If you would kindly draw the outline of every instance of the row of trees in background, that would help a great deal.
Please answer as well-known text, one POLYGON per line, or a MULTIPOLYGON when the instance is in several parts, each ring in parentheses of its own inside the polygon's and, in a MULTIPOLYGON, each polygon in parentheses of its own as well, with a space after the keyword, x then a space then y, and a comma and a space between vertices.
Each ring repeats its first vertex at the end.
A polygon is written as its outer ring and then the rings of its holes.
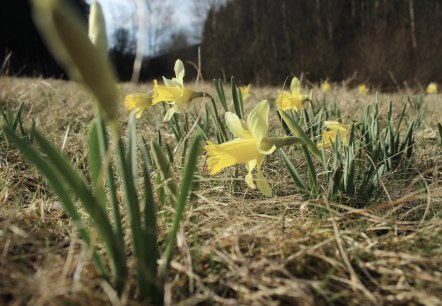
POLYGON ((264 84, 281 84, 287 76, 305 74, 306 78, 312 81, 318 81, 326 79, 333 81, 352 79, 356 82, 367 82, 385 89, 392 89, 402 86, 405 82, 410 85, 432 81, 442 81, 442 0, 297 0, 231 0, 224 6, 209 11, 204 27, 202 43, 203 72, 206 77, 217 77, 234 75, 244 83, 253 82, 264 84))
MULTIPOLYGON (((184 49, 190 45, 186 34, 172 29, 173 19, 173 10, 171 6, 171 1, 159 0, 137 0, 122 4, 115 9, 109 11, 108 20, 109 24, 122 26, 110 33, 110 55, 120 81, 127 81, 133 79, 133 69, 137 51, 141 56, 140 65, 142 69, 136 79, 144 80, 163 75, 165 71, 170 72, 175 60, 160 55, 169 52, 174 56, 180 56, 171 52, 178 49, 184 49), (140 10, 136 9, 138 4, 140 10)), ((33 23, 30 4, 29 0, 5 1, 0 12, 0 74, 19 76, 37 76, 61 78, 66 78, 65 73, 54 60, 47 50, 33 23)), ((84 0, 67 0, 84 21, 86 29, 89 10, 89 4, 84 0)), ((188 51, 184 51, 184 59, 189 59, 188 51)), ((196 57, 197 51, 192 54, 192 58, 196 57)))
MULTIPOLYGON (((110 14, 110 23, 125 25, 112 33, 110 55, 121 81, 151 79, 170 73, 176 58, 197 63, 198 47, 192 42, 201 41, 203 75, 206 79, 235 76, 242 83, 251 83, 281 85, 288 76, 302 74, 311 81, 327 80, 331 81, 352 80, 356 83, 362 82, 388 89, 396 89, 406 84, 414 86, 432 81, 442 82, 442 0, 278 0, 194 0, 193 5, 194 29, 203 28, 202 36, 198 30, 191 32, 173 28, 172 2, 160 0, 135 0, 122 6, 123 10, 114 9, 110 14), (142 51, 139 61, 140 74, 134 78, 133 68, 136 57, 142 51)), ((63 72, 53 60, 43 44, 33 24, 28 0, 5 1, 0 12, 0 59, 3 63, 0 72, 13 75, 29 75, 49 77, 63 77, 63 72)), ((87 22, 88 6, 85 0, 70 0, 87 22)))
MULTIPOLYGON (((58 66, 49 53, 41 39, 33 23, 31 16, 30 0, 11 0, 1 2, 0 17, 0 74, 6 74, 22 76, 64 77, 64 71, 58 66)), ((72 0, 68 1, 84 20, 86 24, 89 9, 89 5, 83 0, 72 0)))

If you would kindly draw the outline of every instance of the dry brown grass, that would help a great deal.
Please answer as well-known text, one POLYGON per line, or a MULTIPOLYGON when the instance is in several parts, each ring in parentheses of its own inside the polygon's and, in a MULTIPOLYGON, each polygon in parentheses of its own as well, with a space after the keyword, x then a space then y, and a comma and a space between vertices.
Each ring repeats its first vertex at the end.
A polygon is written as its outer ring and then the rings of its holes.
MULTIPOLYGON (((229 172, 210 178, 201 158, 202 187, 197 193, 197 199, 188 205, 178 240, 178 250, 165 289, 165 304, 194 305, 198 304, 243 305, 442 305, 442 155, 433 134, 436 120, 442 118, 440 95, 426 97, 425 116, 421 131, 428 131, 419 136, 414 164, 417 171, 384 182, 386 201, 365 209, 354 209, 338 203, 306 202, 298 195, 281 162, 274 156, 266 162, 266 173, 278 197, 266 198, 246 188, 241 180, 241 193, 234 194, 229 172), (328 217, 321 217, 323 211, 329 211, 328 217), (417 192, 423 185, 425 191, 417 192)), ((132 290, 118 300, 108 284, 98 277, 89 259, 89 255, 56 199, 34 169, 29 167, 13 148, 3 141, 0 148, 0 304, 17 305, 97 305, 110 304, 138 305, 132 290)), ((85 138, 88 124, 93 117, 93 108, 86 95, 76 84, 53 80, 0 78, 0 103, 14 108, 22 102, 26 103, 24 120, 35 119, 39 129, 59 145, 79 168, 86 168, 85 138)), ((337 100, 346 115, 361 114, 362 106, 373 101, 373 94, 362 97, 344 88, 338 88, 327 98, 337 100)), ((139 133, 147 137, 155 137, 157 129, 163 127, 158 109, 139 121, 139 133)), ((400 111, 408 93, 380 96, 381 103, 393 100, 396 111, 400 111)), ((255 89, 256 97, 275 97, 276 88, 255 89)), ((121 92, 146 91, 146 87, 123 83, 121 92)), ((164 236, 164 221, 160 220, 160 237, 164 236)), ((200 86, 211 92, 215 91, 208 83, 200 86)), ((172 134, 163 133, 172 141, 172 134)), ((253 98, 246 107, 252 107, 253 98)), ((272 132, 280 133, 275 126, 272 132)))

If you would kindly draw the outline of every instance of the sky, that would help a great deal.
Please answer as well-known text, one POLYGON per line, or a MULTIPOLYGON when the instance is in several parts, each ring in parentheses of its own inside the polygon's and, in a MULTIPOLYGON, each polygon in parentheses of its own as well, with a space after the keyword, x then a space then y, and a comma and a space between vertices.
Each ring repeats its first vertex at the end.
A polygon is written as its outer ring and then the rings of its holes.
MULTIPOLYGON (((136 11, 136 0, 98 0, 102 6, 105 17, 110 45, 112 45, 113 35, 116 29, 121 28, 129 30, 131 29, 133 24, 137 25, 137 20, 133 20, 133 17, 136 11)), ((173 11, 174 20, 173 27, 170 32, 182 29, 186 30, 191 28, 195 21, 192 17, 193 16, 191 6, 192 0, 174 0, 173 5, 174 13, 173 11)), ((147 46, 144 54, 148 55, 147 46)), ((90 3, 94 0, 86 0, 90 3)))

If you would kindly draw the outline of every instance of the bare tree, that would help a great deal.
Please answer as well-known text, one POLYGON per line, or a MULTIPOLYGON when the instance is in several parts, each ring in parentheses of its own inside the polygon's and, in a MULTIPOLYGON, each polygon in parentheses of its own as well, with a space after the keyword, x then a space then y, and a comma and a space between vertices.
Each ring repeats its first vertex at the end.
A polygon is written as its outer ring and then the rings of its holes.
POLYGON ((135 0, 136 6, 138 23, 137 36, 137 45, 133 71, 131 80, 134 82, 138 81, 143 59, 146 52, 150 58, 157 55, 160 50, 160 44, 165 35, 169 32, 172 25, 173 15, 173 10, 170 0, 135 0))

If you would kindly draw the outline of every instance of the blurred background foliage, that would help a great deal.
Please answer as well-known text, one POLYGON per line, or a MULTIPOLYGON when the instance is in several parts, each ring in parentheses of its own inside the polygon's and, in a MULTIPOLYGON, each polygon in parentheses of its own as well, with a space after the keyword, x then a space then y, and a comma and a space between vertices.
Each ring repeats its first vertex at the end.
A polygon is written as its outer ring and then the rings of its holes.
MULTIPOLYGON (((146 81, 167 74, 176 59, 180 58, 185 62, 198 63, 198 49, 201 49, 202 69, 204 79, 221 78, 229 79, 231 75, 235 75, 240 84, 256 83, 262 85, 280 85, 290 76, 303 74, 309 81, 318 82, 327 79, 334 82, 346 80, 355 84, 362 82, 370 84, 384 90, 395 90, 405 86, 419 87, 431 81, 442 82, 442 0, 299 0, 295 1, 285 0, 215 0, 193 1, 192 10, 193 29, 171 29, 174 22, 171 5, 151 0, 146 2, 146 18, 154 14, 165 22, 159 28, 147 23, 144 27, 151 53, 143 56, 139 80, 146 81)), ((33 27, 27 0, 4 1, 0 13, 0 60, 2 74, 21 76, 63 77, 63 73, 50 57, 33 27)), ((110 54, 121 81, 130 80, 137 47, 137 21, 132 28, 117 28, 112 34, 110 54)), ((86 18, 88 12, 88 3, 82 0, 70 0, 86 18)), ((189 78, 197 75, 195 69, 187 69, 189 78)), ((137 11, 131 18, 137 18, 137 11)))
POLYGON ((319 81, 327 78, 332 81, 339 81, 352 78, 359 82, 365 82, 391 90, 406 81, 410 86, 416 82, 442 81, 442 4, 440 0, 415 1, 411 0, 300 0, 296 1, 284 0, 277 1, 267 0, 235 0, 216 10, 210 10, 204 27, 202 46, 204 63, 203 68, 206 76, 216 77, 223 73, 228 76, 234 74, 239 79, 245 82, 256 82, 262 84, 281 84, 288 75, 305 73, 307 78, 312 81, 319 81))

